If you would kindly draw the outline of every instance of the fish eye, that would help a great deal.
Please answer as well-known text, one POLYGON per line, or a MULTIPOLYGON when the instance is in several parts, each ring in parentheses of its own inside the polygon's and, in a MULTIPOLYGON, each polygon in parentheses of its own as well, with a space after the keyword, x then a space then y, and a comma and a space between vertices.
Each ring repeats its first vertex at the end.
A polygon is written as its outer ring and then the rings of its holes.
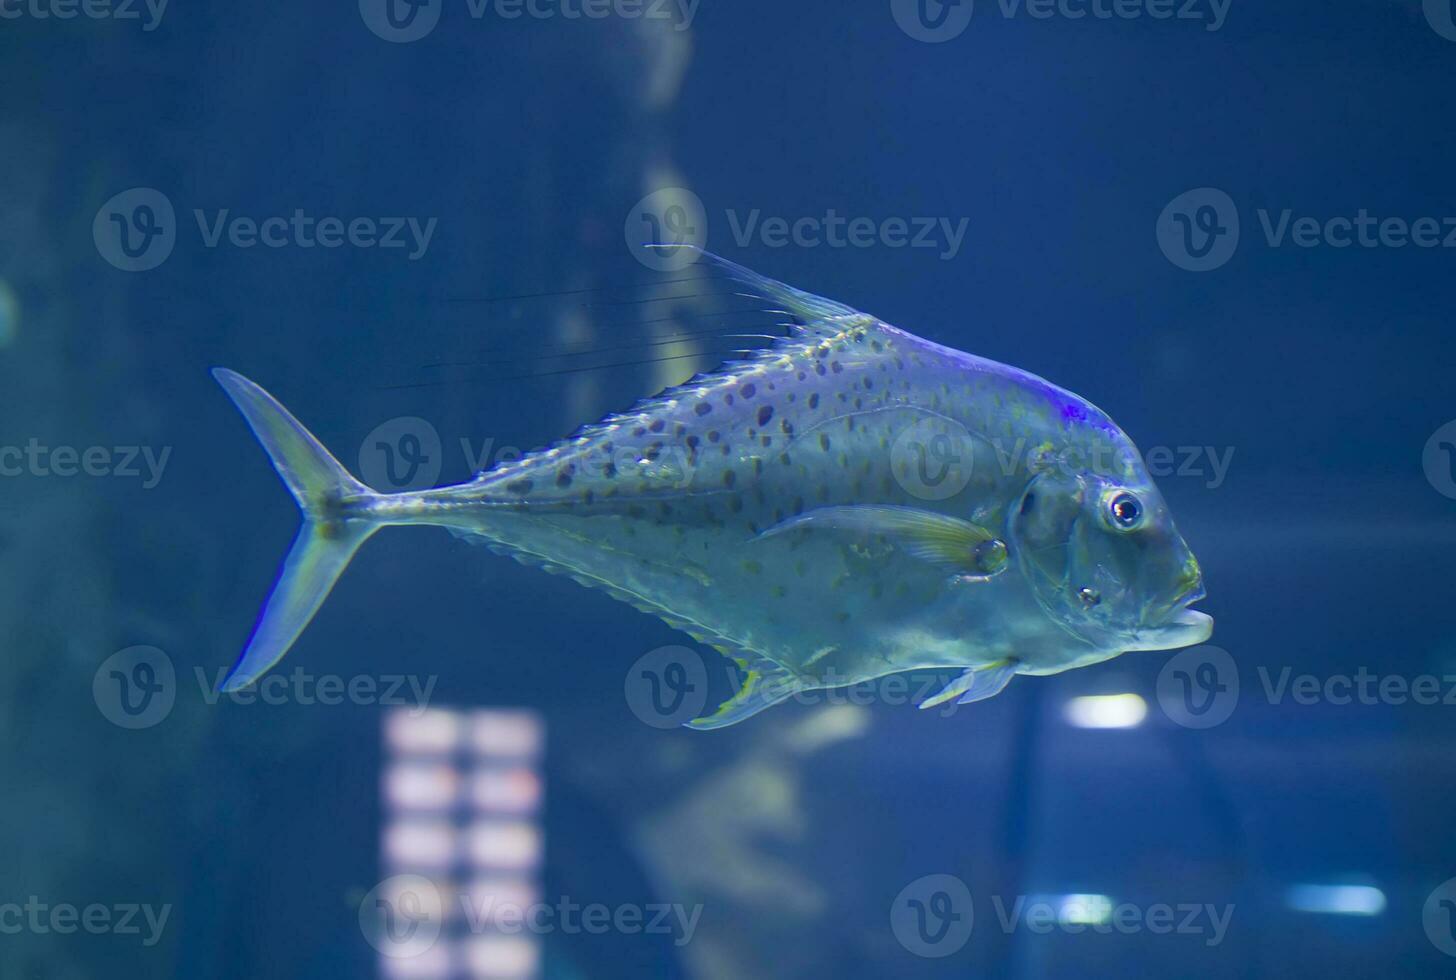
POLYGON ((1097 606, 1101 601, 1100 593, 1096 589, 1089 587, 1083 587, 1078 591, 1078 596, 1083 605, 1089 608, 1097 606))
POLYGON ((1143 506, 1136 496, 1124 491, 1114 495, 1108 503, 1108 512, 1109 518, 1114 527, 1125 530, 1135 529, 1142 521, 1144 514, 1143 506))

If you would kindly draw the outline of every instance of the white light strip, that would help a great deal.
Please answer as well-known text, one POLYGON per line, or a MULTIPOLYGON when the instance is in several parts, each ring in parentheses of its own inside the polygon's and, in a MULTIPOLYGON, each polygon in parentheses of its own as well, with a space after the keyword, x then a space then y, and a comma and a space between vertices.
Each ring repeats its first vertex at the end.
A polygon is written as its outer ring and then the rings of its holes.
POLYGON ((1286 891, 1286 903, 1292 910, 1304 913, 1367 916, 1377 916, 1383 913, 1387 903, 1385 894, 1377 887, 1361 885, 1296 884, 1286 891))
POLYGON ((1125 693, 1111 695, 1087 696, 1072 698, 1064 705, 1063 716, 1067 723, 1074 727, 1090 729, 1123 729, 1137 727, 1147 716, 1147 704, 1138 694, 1125 693))

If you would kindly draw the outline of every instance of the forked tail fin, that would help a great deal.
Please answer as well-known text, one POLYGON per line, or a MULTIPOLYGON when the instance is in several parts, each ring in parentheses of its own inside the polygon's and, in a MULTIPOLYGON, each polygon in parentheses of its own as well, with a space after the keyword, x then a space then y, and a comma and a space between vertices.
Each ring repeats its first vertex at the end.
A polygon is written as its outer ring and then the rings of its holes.
POLYGON ((278 401, 257 385, 229 369, 217 368, 212 373, 247 421, 299 505, 304 520, 242 654, 222 685, 222 691, 234 691, 252 682, 281 659, 313 617, 360 545, 382 525, 366 518, 346 516, 345 504, 374 497, 376 493, 353 477, 278 401))

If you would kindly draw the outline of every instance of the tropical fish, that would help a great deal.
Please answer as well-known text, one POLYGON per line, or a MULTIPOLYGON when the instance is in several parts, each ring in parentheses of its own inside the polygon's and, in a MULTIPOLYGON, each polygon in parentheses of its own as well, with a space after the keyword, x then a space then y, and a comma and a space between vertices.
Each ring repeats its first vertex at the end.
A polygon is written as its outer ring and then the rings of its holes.
POLYGON ((1048 675, 1138 650, 1175 649, 1208 639, 1213 619, 1189 607, 1205 595, 1200 570, 1133 444, 1106 414, 1079 397, 1027 372, 929 342, 835 301, 813 296, 703 252, 705 259, 793 317, 790 334, 776 343, 583 429, 550 447, 486 470, 464 484, 415 492, 379 493, 354 478, 266 391, 240 375, 219 367, 213 373, 242 413, 302 509, 303 523, 242 655, 222 686, 233 691, 255 680, 287 654, 361 544, 386 525, 436 525, 524 562, 606 591, 725 653, 743 668, 742 687, 713 713, 687 724, 698 729, 726 727, 802 691, 845 686, 916 668, 962 668, 955 681, 920 706, 992 697, 1017 674, 1048 675))

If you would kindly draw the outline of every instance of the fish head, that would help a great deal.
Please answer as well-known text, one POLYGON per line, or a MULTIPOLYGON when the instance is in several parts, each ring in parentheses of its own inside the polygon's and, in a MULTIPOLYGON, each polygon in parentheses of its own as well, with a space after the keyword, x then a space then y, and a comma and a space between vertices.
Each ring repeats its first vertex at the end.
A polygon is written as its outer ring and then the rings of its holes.
POLYGON ((1063 628, 1108 654, 1136 650, 1174 649, 1203 642, 1212 634, 1212 618, 1189 607, 1206 595, 1199 563, 1173 523, 1167 504, 1139 463, 1115 474, 1056 470, 1035 475, 1012 510, 1009 532, 1021 568, 1044 611, 1063 628))

